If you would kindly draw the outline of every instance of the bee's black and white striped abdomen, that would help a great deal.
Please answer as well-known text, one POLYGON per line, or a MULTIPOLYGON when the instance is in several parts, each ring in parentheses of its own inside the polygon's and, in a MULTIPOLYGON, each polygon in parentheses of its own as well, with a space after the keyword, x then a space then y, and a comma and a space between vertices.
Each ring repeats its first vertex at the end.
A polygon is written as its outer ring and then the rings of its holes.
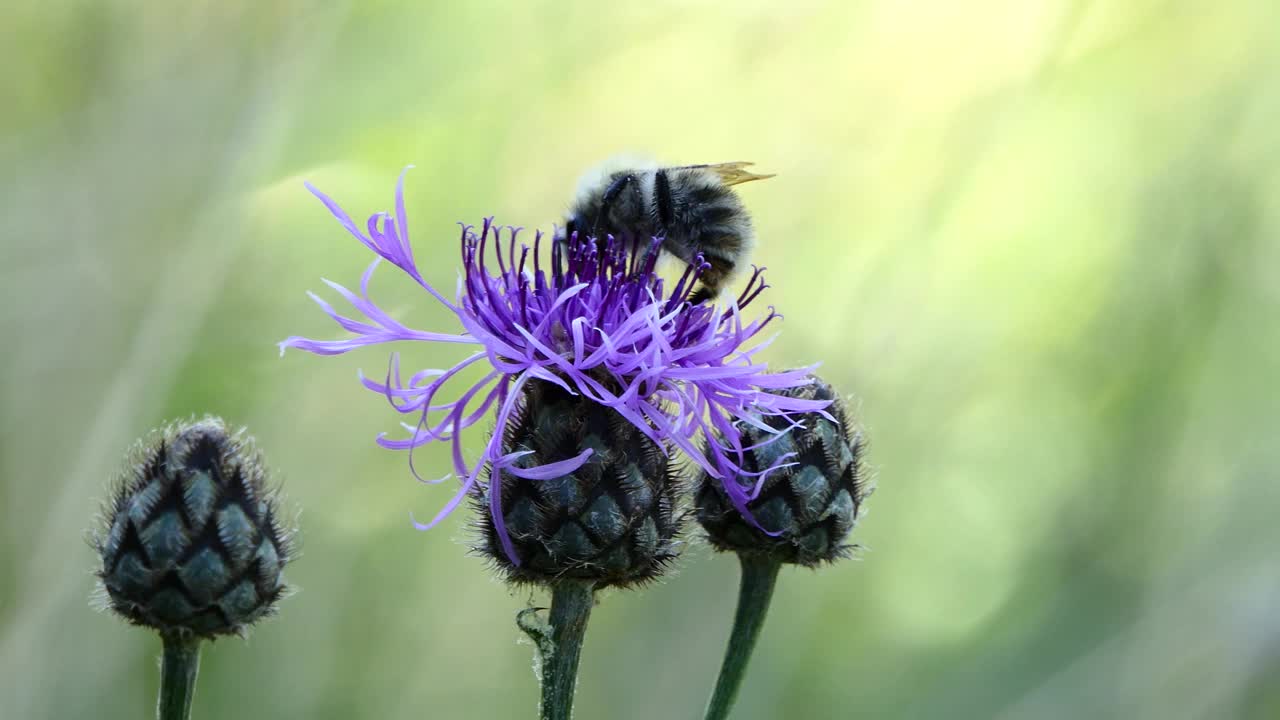
POLYGON ((754 233, 750 217, 738 195, 710 171, 702 168, 676 168, 656 171, 653 186, 652 211, 666 231, 664 249, 686 262, 692 262, 700 252, 711 267, 703 272, 702 281, 710 290, 717 291, 733 277, 745 261, 754 243, 754 233))
MULTIPOLYGON (((703 270, 698 298, 713 297, 729 283, 746 262, 754 243, 754 233, 750 216, 730 184, 746 180, 738 179, 726 182, 724 172, 728 166, 739 172, 743 163, 732 164, 640 169, 624 169, 598 175, 583 186, 567 217, 566 230, 600 238, 610 235, 622 241, 641 244, 661 237, 663 251, 687 263, 692 263, 701 254, 708 267, 703 270)), ((748 179, 765 177, 745 173, 748 179)))

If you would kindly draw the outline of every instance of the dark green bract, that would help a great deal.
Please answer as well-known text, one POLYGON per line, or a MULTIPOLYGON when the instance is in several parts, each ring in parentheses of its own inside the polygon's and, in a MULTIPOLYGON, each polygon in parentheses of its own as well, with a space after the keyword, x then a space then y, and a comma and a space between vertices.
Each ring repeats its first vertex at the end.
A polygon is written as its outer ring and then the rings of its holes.
MULTIPOLYGON (((803 416, 804 427, 787 430, 784 436, 748 453, 744 468, 755 473, 769 467, 789 452, 796 454, 787 461, 795 464, 768 474, 758 496, 747 505, 760 527, 753 526, 730 503, 721 486, 703 473, 697 483, 696 502, 697 517, 711 542, 718 550, 767 555, 783 563, 813 566, 849 555, 850 546, 844 543, 853 528, 861 503, 867 493, 862 462, 862 442, 860 433, 854 433, 842 401, 830 386, 815 378, 814 384, 785 391, 788 396, 833 401, 827 410, 835 422, 815 412, 803 416), (760 528, 778 533, 772 536, 760 528)), ((739 422, 744 444, 750 446, 766 442, 770 436, 757 428, 739 422)), ((754 477, 740 477, 739 482, 748 489, 757 481, 754 477)), ((782 418, 766 418, 774 428, 786 427, 782 418)))
POLYGON ((512 581, 548 584, 562 577, 594 582, 595 587, 624 586, 654 578, 676 557, 678 521, 674 506, 680 485, 671 462, 660 447, 612 409, 570 394, 550 382, 538 380, 528 383, 521 407, 505 429, 503 453, 532 450, 525 462, 532 466, 575 456, 588 447, 594 451, 586 463, 570 474, 545 480, 522 479, 504 470, 486 488, 501 487, 503 516, 521 564, 512 563, 502 551, 490 516, 479 513, 483 540, 481 548, 512 581))
POLYGON ((203 637, 238 633, 249 624, 270 613, 286 588, 281 571, 291 555, 290 539, 277 520, 274 494, 267 489, 262 461, 243 433, 229 433, 220 419, 208 418, 197 422, 176 424, 159 432, 136 449, 132 462, 107 509, 107 530, 94 541, 102 557, 101 579, 112 609, 131 622, 167 633, 187 633, 203 637))

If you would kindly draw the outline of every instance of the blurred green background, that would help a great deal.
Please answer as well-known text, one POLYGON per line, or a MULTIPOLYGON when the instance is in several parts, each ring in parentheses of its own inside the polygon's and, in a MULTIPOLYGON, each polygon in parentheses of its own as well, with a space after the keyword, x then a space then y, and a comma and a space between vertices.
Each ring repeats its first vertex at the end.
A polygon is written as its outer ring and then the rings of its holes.
MULTIPOLYGON (((400 418, 356 383, 356 369, 385 370, 382 348, 329 359, 275 350, 287 334, 335 337, 333 325, 303 295, 324 277, 354 284, 369 256, 301 186, 310 178, 361 218, 390 206, 395 175, 407 163, 410 225, 424 273, 447 289, 455 278, 457 222, 495 214, 504 222, 549 227, 566 205, 580 172, 618 151, 642 151, 674 164, 752 159, 777 179, 744 187, 785 331, 768 358, 780 366, 823 360, 825 376, 851 394, 868 430, 879 489, 856 533, 861 559, 816 572, 786 571, 736 718, 1280 718, 1280 437, 1280 242, 1280 9, 1273 0, 1212 2, 657 2, 609 7, 594 3, 87 2, 61 0, 0 8, 0 656, 0 715, 6 718, 140 718, 153 712, 158 640, 89 609, 94 559, 82 536, 131 440, 166 419, 213 412, 252 429, 301 514, 303 553, 288 574, 301 591, 249 638, 206 648, 196 718, 500 718, 533 716, 537 687, 512 614, 540 596, 506 590, 467 549, 464 513, 428 534, 410 528, 449 494, 412 481, 403 456, 372 444, 400 418)), ((702 710, 728 631, 737 567, 694 541, 677 573, 645 592, 608 594, 592 617, 579 695, 580 718, 695 718, 702 710)), ((413 327, 451 330, 448 315, 385 265, 374 295, 413 327)), ((405 347, 407 365, 440 366, 461 356, 448 348, 405 347)), ((418 460, 444 468, 446 455, 432 448, 418 460)))

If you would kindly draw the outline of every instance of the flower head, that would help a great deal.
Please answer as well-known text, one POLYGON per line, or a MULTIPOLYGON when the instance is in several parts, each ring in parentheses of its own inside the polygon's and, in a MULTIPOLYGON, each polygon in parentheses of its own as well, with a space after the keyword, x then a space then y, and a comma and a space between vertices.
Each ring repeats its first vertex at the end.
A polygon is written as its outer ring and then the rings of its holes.
POLYGON ((589 581, 595 588, 635 586, 659 577, 677 556, 686 513, 679 511, 677 496, 687 488, 677 459, 610 408, 540 379, 528 381, 509 424, 504 428, 502 453, 522 452, 512 468, 528 468, 575 456, 587 448, 593 451, 581 467, 557 477, 532 483, 507 470, 492 470, 472 502, 481 510, 476 526, 480 541, 474 548, 511 582, 553 585, 563 581, 589 581), (502 518, 496 522, 488 511, 494 493, 501 493, 502 518), (499 526, 513 545, 514 555, 504 547, 499 526))
MULTIPOLYGON (((673 285, 656 273, 661 241, 637 248, 632 244, 572 235, 562 242, 535 233, 532 245, 518 240, 522 229, 497 225, 489 218, 478 228, 462 225, 460 244, 463 272, 452 302, 429 283, 417 268, 408 238, 402 175, 396 189, 395 213, 374 213, 362 231, 339 205, 308 183, 307 187, 349 232, 378 255, 365 272, 358 293, 325 281, 360 313, 360 318, 344 315, 313 294, 320 307, 353 337, 341 340, 286 339, 279 345, 326 355, 393 341, 411 340, 475 346, 473 352, 449 369, 427 369, 403 379, 396 354, 383 381, 361 376, 364 386, 385 396, 398 412, 417 418, 405 439, 378 436, 379 445, 409 450, 435 440, 451 442, 454 470, 462 483, 452 499, 420 530, 435 526, 476 489, 484 466, 531 482, 561 477, 583 467, 594 450, 588 447, 568 458, 531 465, 528 450, 503 450, 503 431, 513 419, 526 385, 538 379, 611 409, 659 446, 679 448, 711 477, 721 479, 730 502, 754 524, 747 506, 768 473, 787 464, 784 455, 775 467, 748 471, 743 465, 746 451, 739 427, 744 423, 775 436, 779 434, 763 417, 789 418, 792 413, 821 412, 827 402, 774 393, 809 383, 808 368, 774 374, 753 357, 767 342, 744 349, 777 316, 771 308, 762 318, 746 321, 741 312, 767 287, 758 268, 737 300, 723 305, 689 303, 689 294, 706 265, 699 257, 673 285), (398 267, 456 316, 462 328, 455 334, 408 329, 373 303, 367 291, 371 274, 383 259, 398 267), (462 432, 493 410, 497 427, 477 460, 467 463, 462 446, 462 432), (437 397, 464 369, 487 362, 488 372, 447 401, 437 397), (756 487, 744 487, 737 479, 750 475, 759 479, 756 487)), ((502 492, 487 492, 487 503, 499 544, 513 563, 521 563, 503 519, 502 492)))

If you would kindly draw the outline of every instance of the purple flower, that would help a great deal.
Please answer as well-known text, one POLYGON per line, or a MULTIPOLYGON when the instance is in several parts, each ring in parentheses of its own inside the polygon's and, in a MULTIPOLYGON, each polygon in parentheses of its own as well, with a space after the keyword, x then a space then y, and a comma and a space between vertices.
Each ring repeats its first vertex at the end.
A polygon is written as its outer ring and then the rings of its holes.
MULTIPOLYGON (((762 418, 820 411, 829 403, 773 393, 809 384, 808 368, 771 374, 754 356, 769 340, 743 350, 777 315, 772 308, 761 318, 745 322, 741 313, 767 286, 757 268, 739 298, 724 305, 689 303, 688 297, 705 265, 698 259, 672 287, 655 273, 660 241, 645 247, 573 236, 563 243, 536 233, 532 245, 517 241, 521 228, 499 226, 487 218, 479 229, 463 224, 461 234, 462 275, 452 302, 425 280, 416 265, 408 238, 402 173, 396 189, 395 214, 372 214, 363 231, 338 204, 308 183, 307 187, 348 231, 378 255, 363 274, 359 294, 326 280, 362 317, 346 316, 312 293, 311 298, 352 337, 341 340, 316 340, 293 336, 280 343, 281 353, 290 346, 321 355, 341 354, 359 347, 406 340, 471 345, 476 349, 448 370, 424 369, 404 380, 395 353, 383 382, 360 375, 364 386, 385 396, 398 412, 417 418, 406 439, 376 438, 383 447, 409 450, 432 441, 449 441, 460 489, 429 523, 414 525, 425 530, 435 526, 473 492, 485 465, 534 482, 565 475, 581 467, 592 452, 589 448, 570 459, 532 467, 520 460, 527 452, 502 453, 502 435, 527 381, 541 379, 613 409, 659 445, 673 444, 722 485, 733 506, 755 525, 748 508, 769 472, 787 465, 788 454, 764 471, 746 471, 742 437, 734 421, 744 422, 775 439, 780 432, 762 418), (408 329, 373 303, 368 294, 370 276, 383 259, 398 267, 459 319, 457 334, 408 329), (461 434, 492 410, 496 411, 496 428, 477 460, 466 462, 461 434), (448 401, 437 397, 466 368, 487 362, 489 372, 448 401), (740 477, 757 477, 754 487, 743 487, 740 477)), ((502 519, 501 492, 488 492, 489 510, 506 554, 519 565, 502 519)))

